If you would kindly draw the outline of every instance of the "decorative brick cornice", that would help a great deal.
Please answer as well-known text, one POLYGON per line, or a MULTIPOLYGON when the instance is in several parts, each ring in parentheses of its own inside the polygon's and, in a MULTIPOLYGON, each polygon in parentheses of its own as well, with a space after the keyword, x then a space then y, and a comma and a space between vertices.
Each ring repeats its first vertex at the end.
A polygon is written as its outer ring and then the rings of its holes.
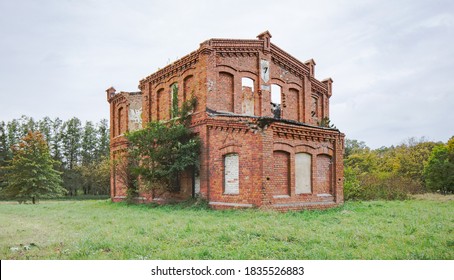
POLYGON ((290 72, 294 74, 299 77, 308 76, 310 71, 308 67, 297 59, 292 56, 275 45, 271 43, 271 50, 272 60, 277 64, 286 69, 290 72))
POLYGON ((233 51, 238 49, 241 50, 259 50, 263 49, 263 41, 261 40, 252 40, 232 39, 211 39, 205 42, 208 46, 210 46, 217 51, 233 51))
POLYGON ((247 124, 250 120, 251 119, 247 117, 243 118, 239 117, 236 120, 236 122, 232 122, 231 118, 227 117, 220 117, 216 116, 218 117, 211 117, 206 120, 206 124, 208 129, 212 129, 224 131, 239 132, 248 132, 250 129, 247 124))
POLYGON ((318 92, 324 94, 328 94, 328 86, 325 84, 319 81, 312 77, 310 77, 311 84, 311 88, 313 92, 318 92))
POLYGON ((191 67, 197 63, 200 54, 200 50, 197 50, 172 63, 143 79, 140 82, 139 88, 141 88, 144 83, 150 82, 154 84, 164 79, 172 76, 182 71, 191 67))
POLYGON ((251 40, 229 39, 211 39, 201 44, 207 46, 211 49, 216 52, 217 55, 224 57, 235 57, 254 56, 258 56, 259 51, 263 49, 263 41, 259 40, 251 40))
MULTIPOLYGON (((155 84, 165 79, 176 75, 189 68, 194 66, 199 60, 200 55, 210 55, 214 52, 218 55, 224 57, 234 57, 257 56, 264 51, 264 40, 260 39, 256 40, 228 39, 210 39, 200 44, 200 48, 156 72, 141 80, 139 84, 140 89, 144 88, 145 83, 151 83, 155 84)), ((271 59, 278 65, 292 73, 298 77, 309 76, 311 71, 308 66, 275 45, 271 43, 270 47, 271 59)), ((315 92, 328 93, 327 85, 311 77, 312 87, 315 92)))
POLYGON ((110 102, 116 105, 120 103, 126 102, 127 100, 124 93, 122 92, 115 95, 115 96, 110 99, 110 102))
POLYGON ((328 131, 323 129, 315 128, 311 128, 293 125, 277 123, 273 123, 271 126, 274 135, 278 137, 286 138, 290 137, 296 139, 303 139, 310 140, 316 142, 328 142, 333 143, 341 137, 343 137, 341 133, 337 131, 328 131))

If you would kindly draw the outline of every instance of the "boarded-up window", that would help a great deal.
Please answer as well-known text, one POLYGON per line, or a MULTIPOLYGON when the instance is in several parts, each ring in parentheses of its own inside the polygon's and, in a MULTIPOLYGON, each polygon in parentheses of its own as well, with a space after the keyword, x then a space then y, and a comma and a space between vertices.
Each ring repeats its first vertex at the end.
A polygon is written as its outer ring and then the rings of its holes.
POLYGON ((229 154, 224 156, 224 194, 239 194, 239 159, 238 154, 229 154))
POLYGON ((194 177, 194 192, 196 195, 200 194, 200 176, 198 175, 194 177))
POLYGON ((311 193, 311 155, 306 153, 296 153, 295 156, 295 194, 311 193))
POLYGON ((331 158, 329 155, 323 154, 319 154, 321 155, 317 155, 316 162, 315 182, 315 191, 318 193, 331 193, 331 179, 332 169, 331 158))
POLYGON ((297 89, 291 88, 288 92, 286 100, 287 105, 282 117, 286 119, 295 120, 299 120, 299 92, 297 89))
POLYGON ((224 72, 220 72, 219 74, 217 86, 217 91, 216 100, 214 104, 214 109, 219 111, 223 111, 234 112, 234 78, 231 74, 224 72))

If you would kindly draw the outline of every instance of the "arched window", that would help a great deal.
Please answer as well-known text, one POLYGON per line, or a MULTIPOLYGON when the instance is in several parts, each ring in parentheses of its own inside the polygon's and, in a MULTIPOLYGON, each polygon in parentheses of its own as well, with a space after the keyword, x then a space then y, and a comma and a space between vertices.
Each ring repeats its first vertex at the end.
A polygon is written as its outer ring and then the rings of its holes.
POLYGON ((290 155, 288 152, 279 150, 273 152, 274 174, 272 182, 274 186, 274 190, 273 194, 276 196, 290 196, 290 173, 291 175, 290 168, 290 155))
POLYGON ((281 116, 281 103, 282 89, 279 85, 273 84, 271 86, 271 108, 274 118, 280 118, 281 116))
POLYGON ((315 191, 318 193, 322 193, 327 194, 331 193, 332 164, 332 160, 331 156, 324 154, 319 154, 316 158, 316 170, 314 174, 315 178, 314 177, 315 185, 315 191))
POLYGON ((117 136, 122 134, 124 133, 126 129, 125 130, 126 123, 125 112, 123 108, 124 107, 120 107, 117 112, 118 117, 117 120, 118 121, 117 126, 117 136))
POLYGON ((234 153, 232 153, 224 156, 224 194, 239 194, 239 159, 238 154, 234 153))
POLYGON ((234 112, 234 77, 232 74, 225 72, 219 72, 217 86, 217 92, 213 106, 214 109, 219 111, 234 112))
POLYGON ((242 79, 242 114, 249 115, 254 115, 254 82, 255 81, 250 78, 244 77, 242 79))
POLYGON ((295 156, 295 193, 300 194, 311 193, 312 189, 311 175, 312 165, 312 156, 307 153, 296 153, 295 156))
POLYGON ((165 117, 165 113, 162 111, 165 110, 165 98, 164 89, 162 88, 157 91, 157 120, 163 120, 165 117))
POLYGON ((318 96, 314 95, 312 95, 311 102, 311 117, 313 122, 316 123, 318 122, 320 117, 319 111, 320 103, 319 105, 319 100, 318 96))
POLYGON ((170 97, 171 103, 170 101, 171 106, 170 111, 170 118, 173 118, 177 116, 178 112, 178 85, 177 83, 173 83, 170 87, 170 97))

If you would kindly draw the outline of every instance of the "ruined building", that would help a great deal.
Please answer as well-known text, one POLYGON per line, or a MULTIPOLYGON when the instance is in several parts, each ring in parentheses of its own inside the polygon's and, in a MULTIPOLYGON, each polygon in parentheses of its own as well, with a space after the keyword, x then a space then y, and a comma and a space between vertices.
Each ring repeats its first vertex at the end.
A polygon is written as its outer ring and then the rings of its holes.
MULTIPOLYGON (((180 179, 179 191, 155 197, 152 193, 142 193, 139 199, 145 202, 161 202, 171 199, 185 199, 197 196, 205 197, 212 208, 251 207, 269 208, 278 210, 324 208, 332 207, 343 203, 343 149, 344 135, 335 128, 324 127, 323 123, 329 116, 329 99, 332 94, 332 82, 330 78, 320 81, 314 77, 315 62, 311 59, 303 63, 270 42, 271 35, 267 30, 254 40, 212 39, 202 42, 197 50, 139 81, 140 92, 124 92, 116 93, 114 88, 107 89, 107 97, 110 107, 111 156, 114 160, 127 144, 123 132, 140 129, 146 122, 168 120, 171 116, 171 107, 176 101, 180 104, 192 96, 197 98, 198 104, 192 116, 191 128, 200 138, 202 143, 200 172, 196 174, 187 174, 180 179), (178 90, 177 98, 171 92, 178 90)), ((125 198, 126 190, 116 174, 112 171, 111 186, 112 201, 120 201, 125 198)))

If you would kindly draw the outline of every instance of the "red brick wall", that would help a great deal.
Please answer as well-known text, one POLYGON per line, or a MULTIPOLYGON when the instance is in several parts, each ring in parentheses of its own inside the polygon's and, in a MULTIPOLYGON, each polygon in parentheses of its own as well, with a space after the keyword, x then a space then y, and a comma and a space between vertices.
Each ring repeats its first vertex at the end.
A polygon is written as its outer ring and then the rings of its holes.
POLYGON ((323 154, 318 154, 315 160, 316 164, 316 168, 314 172, 314 189, 316 193, 331 193, 331 186, 332 170, 331 157, 327 155, 323 154))
MULTIPOLYGON (((257 128, 256 119, 244 117, 211 117, 205 112, 205 108, 249 115, 250 110, 245 110, 245 103, 250 102, 255 116, 271 116, 270 94, 270 85, 275 84, 282 86, 282 118, 317 125, 316 120, 310 116, 312 95, 318 95, 317 112, 319 119, 329 115, 329 96, 331 96, 331 80, 326 80, 321 83, 313 78, 313 62, 305 65, 273 45, 265 42, 270 38, 262 34, 261 40, 234 40, 212 39, 200 44, 200 49, 188 55, 140 81, 140 87, 143 93, 143 121, 170 119, 170 86, 174 83, 178 84, 178 93, 179 105, 193 93, 197 98, 198 105, 193 116, 193 131, 199 135, 202 141, 200 179, 200 193, 216 208, 241 207, 268 207, 280 210, 326 208, 343 202, 343 135, 336 131, 308 127, 283 123, 274 123, 264 128, 257 128), (312 193, 295 195, 295 155, 298 151, 312 155, 312 193), (239 159, 239 194, 225 194, 223 190, 224 184, 224 155, 235 152, 239 159), (263 59, 269 62, 270 74, 268 82, 262 79, 260 66, 263 59), (242 89, 242 77, 251 78, 254 82, 254 90, 242 89)), ((154 195, 148 193, 143 195, 149 200, 160 197, 182 199, 190 197, 192 193, 192 174, 187 173, 180 178, 182 188, 178 194, 154 195)), ((113 127, 127 121, 127 117, 118 117, 118 107, 123 106, 127 111, 127 101, 111 105, 111 115, 113 127)), ((127 145, 113 135, 111 147, 113 152, 127 145)))
POLYGON ((207 105, 211 108, 218 111, 234 112, 234 76, 228 73, 224 72, 219 72, 216 87, 216 95, 214 99, 207 105))
POLYGON ((284 119, 298 120, 299 118, 299 113, 298 115, 299 110, 298 105, 299 107, 299 92, 298 90, 294 88, 290 88, 286 93, 284 91, 285 99, 285 106, 283 109, 283 114, 282 114, 284 119))
POLYGON ((290 180, 291 176, 290 171, 290 153, 283 151, 273 151, 274 170, 274 174, 272 177, 272 183, 274 186, 273 195, 290 195, 290 180))
POLYGON ((252 204, 256 206, 260 205, 261 197, 261 164, 262 157, 259 152, 261 149, 260 137, 256 134, 247 131, 247 126, 237 127, 229 127, 228 123, 224 123, 221 128, 215 124, 209 125, 207 133, 206 142, 203 143, 206 149, 203 149, 202 160, 206 161, 202 162, 201 179, 201 191, 204 192, 203 184, 203 180, 209 179, 208 185, 209 185, 206 195, 210 202, 223 203, 234 203, 244 205, 252 204), (235 152, 239 157, 239 195, 224 194, 224 156, 235 152))

